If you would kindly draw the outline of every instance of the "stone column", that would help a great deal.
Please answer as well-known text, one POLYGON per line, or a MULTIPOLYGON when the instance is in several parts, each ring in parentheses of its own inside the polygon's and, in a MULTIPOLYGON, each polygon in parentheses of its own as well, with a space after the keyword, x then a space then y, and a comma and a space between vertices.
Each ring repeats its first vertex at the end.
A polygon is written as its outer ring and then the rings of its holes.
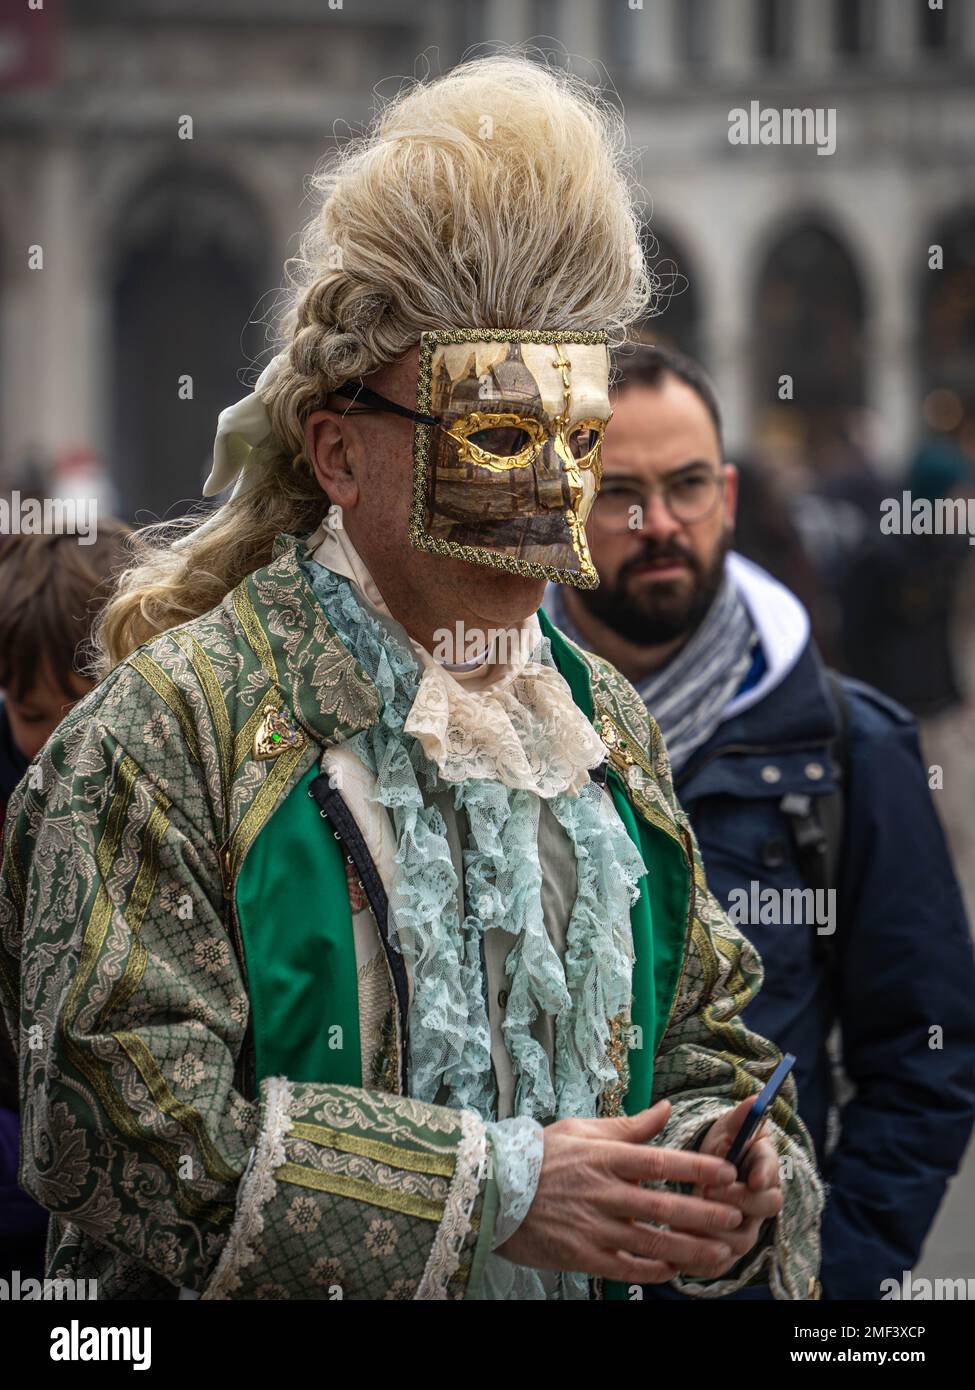
POLYGON ((918 294, 919 270, 926 252, 920 230, 883 229, 880 223, 870 249, 874 261, 874 293, 867 298, 874 311, 865 324, 866 393, 868 406, 877 413, 882 423, 883 454, 877 461, 897 474, 904 466, 908 453, 921 432, 921 405, 918 354, 918 294))
POLYGON ((102 365, 101 344, 96 344, 94 332, 98 317, 95 303, 85 188, 79 176, 79 151, 69 144, 52 146, 42 173, 41 208, 44 271, 36 272, 40 312, 35 327, 40 350, 42 377, 37 389, 38 424, 42 441, 51 450, 73 445, 101 447, 94 381, 102 365))
POLYGON ((919 45, 918 38, 917 0, 886 0, 876 6, 877 40, 879 56, 884 66, 903 68, 909 67, 915 60, 919 45))
MULTIPOLYGON (((604 38, 602 26, 604 17, 603 7, 588 0, 561 0, 561 20, 558 33, 570 56, 582 59, 584 67, 587 61, 597 60, 603 58, 604 38)), ((633 19, 639 19, 638 13, 633 19)))
POLYGON ((531 21, 527 0, 488 0, 485 9, 483 34, 476 37, 478 41, 510 44, 521 42, 529 36, 531 21))
POLYGON ((730 78, 742 77, 755 67, 755 17, 753 0, 720 0, 712 9, 712 48, 710 62, 716 74, 730 78))
POLYGON ((754 233, 747 216, 743 217, 730 207, 725 230, 701 226, 701 245, 697 251, 697 260, 702 279, 699 289, 700 338, 703 363, 713 378, 721 405, 726 449, 732 461, 736 450, 750 444, 752 436, 752 374, 749 287, 748 252, 754 233))
POLYGON ((794 27, 793 66, 804 75, 821 74, 829 70, 834 61, 832 34, 832 7, 817 0, 795 0, 792 10, 791 21, 794 27))
POLYGON ((67 142, 31 149, 32 175, 20 184, 20 204, 11 227, 12 244, 6 248, 12 273, 6 278, 3 333, 4 431, 5 473, 18 471, 29 449, 49 455, 72 445, 104 452, 103 423, 99 406, 105 359, 102 318, 95 281, 84 183, 79 174, 79 151, 67 142), (27 269, 29 245, 43 248, 43 269, 27 269))
POLYGON ((676 6, 674 0, 643 0, 643 9, 634 9, 629 13, 633 34, 633 70, 636 80, 652 84, 668 82, 677 76, 676 6))

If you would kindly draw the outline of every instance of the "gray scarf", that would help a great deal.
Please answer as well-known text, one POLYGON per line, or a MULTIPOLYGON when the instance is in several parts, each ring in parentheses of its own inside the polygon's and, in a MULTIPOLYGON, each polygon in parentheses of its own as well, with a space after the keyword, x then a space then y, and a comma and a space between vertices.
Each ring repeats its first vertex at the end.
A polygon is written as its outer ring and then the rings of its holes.
MULTIPOLYGON (((720 589, 700 626, 667 664, 653 672, 635 687, 661 729, 675 775, 680 772, 696 749, 704 745, 723 720, 725 708, 742 683, 750 667, 757 638, 749 611, 726 570, 720 589)), ((561 586, 551 586, 548 605, 554 623, 582 647, 589 647, 567 615, 561 586)))

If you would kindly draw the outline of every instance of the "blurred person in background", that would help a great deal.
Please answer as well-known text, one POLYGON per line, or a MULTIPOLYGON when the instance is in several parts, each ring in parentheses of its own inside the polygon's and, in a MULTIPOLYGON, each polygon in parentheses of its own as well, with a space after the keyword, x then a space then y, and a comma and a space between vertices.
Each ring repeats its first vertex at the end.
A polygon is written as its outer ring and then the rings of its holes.
MULTIPOLYGON (((875 508, 869 529, 850 564, 842 598, 842 644, 844 665, 851 675, 874 684, 920 718, 935 716, 963 702, 964 693, 951 633, 962 574, 971 555, 968 534, 882 534, 880 509, 875 508)), ((944 498, 965 498, 975 494, 975 480, 971 460, 948 441, 928 440, 918 450, 901 486, 887 488, 899 503, 903 488, 911 497, 933 503, 944 498)))
POLYGON ((737 453, 735 459, 737 482, 736 552, 758 565, 787 588, 800 600, 809 617, 813 637, 820 652, 831 656, 830 627, 818 575, 809 557, 791 512, 789 490, 778 475, 771 459, 737 453))
MULTIPOLYGON (((762 954, 765 984, 743 1012, 751 1025, 797 1056, 798 1102, 830 1187, 823 1227, 823 1297, 878 1299, 882 1281, 912 1268, 968 1140, 975 1111, 975 969, 965 912, 921 764, 913 720, 903 708, 867 685, 828 674, 811 638, 807 614, 796 597, 759 567, 730 550, 736 509, 737 471, 724 461, 720 412, 712 386, 698 364, 673 352, 642 346, 617 357, 621 374, 604 443, 603 480, 586 531, 601 587, 587 592, 550 588, 546 603, 556 625, 628 675, 660 726, 673 764, 675 786, 701 844, 709 884, 762 954), (791 925, 786 909, 754 912, 755 892, 770 888, 783 905, 801 891, 831 912, 791 925), (854 1089, 835 1125, 837 1096, 827 1041, 838 1022, 844 1072, 854 1089)), ((650 1297, 680 1297, 663 1289, 647 1291, 650 1297)), ((760 1287, 735 1296, 768 1296, 760 1287)))
MULTIPOLYGON (((92 623, 110 595, 112 575, 126 565, 128 526, 114 519, 101 519, 94 543, 81 545, 73 534, 0 537, 0 833, 9 797, 35 757, 65 715, 93 686, 86 672, 92 623)), ((47 1214, 18 1185, 19 1129, 15 1061, 7 1038, 0 1026, 0 1278, 10 1281, 12 1271, 19 1270, 22 1279, 42 1277, 47 1214)))

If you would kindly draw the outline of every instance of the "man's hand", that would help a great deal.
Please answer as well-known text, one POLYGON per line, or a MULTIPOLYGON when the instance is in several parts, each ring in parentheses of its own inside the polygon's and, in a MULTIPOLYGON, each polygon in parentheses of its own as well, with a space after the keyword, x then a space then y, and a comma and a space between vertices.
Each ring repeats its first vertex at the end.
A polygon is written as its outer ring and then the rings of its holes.
MULTIPOLYGON (((512 1262, 537 1268, 579 1272, 629 1283, 649 1284, 667 1282, 680 1272, 714 1279, 739 1260, 757 1236, 757 1228, 742 1251, 740 1233, 754 1218, 745 1208, 733 1166, 711 1152, 692 1152, 651 1146, 647 1143, 664 1128, 670 1116, 670 1102, 662 1101, 636 1116, 607 1119, 564 1119, 545 1128, 543 1163, 535 1198, 520 1228, 496 1251, 512 1262), (687 1195, 641 1188, 642 1181, 694 1184, 702 1195, 687 1195), (708 1188, 724 1195, 714 1201, 702 1194, 708 1188)), ((722 1119, 709 1132, 704 1143, 712 1139, 722 1119)))
MULTIPOLYGON (((761 1127, 756 1135, 749 1141, 742 1166, 742 1180, 718 1186, 709 1184, 698 1185, 697 1191, 701 1197, 737 1208, 743 1215, 742 1225, 724 1237, 734 1254, 721 1274, 725 1272, 750 1252, 758 1240, 761 1227, 765 1221, 778 1215, 783 1204, 777 1151, 771 1140, 761 1136, 761 1127)), ((711 1126, 700 1146, 700 1153, 722 1157, 726 1155, 740 1126, 754 1103, 754 1095, 724 1114, 711 1126)))

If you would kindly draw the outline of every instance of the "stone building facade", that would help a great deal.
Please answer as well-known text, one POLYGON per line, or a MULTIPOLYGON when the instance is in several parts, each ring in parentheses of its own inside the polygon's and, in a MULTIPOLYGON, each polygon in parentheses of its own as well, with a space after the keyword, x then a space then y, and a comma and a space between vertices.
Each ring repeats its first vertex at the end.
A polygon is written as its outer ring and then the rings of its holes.
POLYGON ((567 55, 580 73, 608 76, 624 109, 654 235, 666 309, 647 331, 697 351, 714 374, 726 408, 731 449, 763 440, 825 459, 845 429, 894 471, 926 426, 949 431, 975 456, 975 94, 975 5, 954 0, 685 0, 358 0, 23 0, 0 17, 0 345, 0 479, 16 480, 30 459, 46 462, 85 450, 105 460, 127 515, 162 515, 199 491, 217 411, 248 388, 259 367, 285 259, 307 214, 302 182, 335 137, 369 119, 374 89, 390 94, 404 75, 451 66, 471 45, 528 40, 567 55), (835 111, 835 151, 820 155, 815 145, 731 144, 731 112, 750 112, 835 111), (943 268, 928 268, 934 245, 943 246, 943 268), (792 400, 780 400, 782 377, 791 377, 792 400))

